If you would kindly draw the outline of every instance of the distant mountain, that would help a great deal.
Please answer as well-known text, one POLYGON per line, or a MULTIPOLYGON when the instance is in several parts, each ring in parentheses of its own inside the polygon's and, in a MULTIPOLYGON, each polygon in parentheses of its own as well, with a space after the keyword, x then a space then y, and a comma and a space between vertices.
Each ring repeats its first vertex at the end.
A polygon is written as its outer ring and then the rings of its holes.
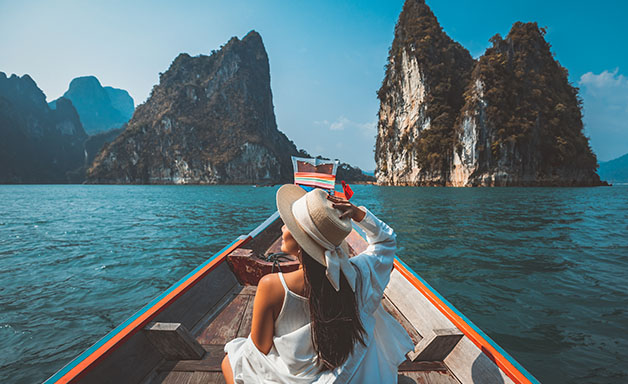
MULTIPOLYGON (((110 87, 102 87, 98 79, 93 76, 77 77, 71 81, 69 88, 62 97, 70 100, 78 112, 85 131, 89 134, 93 134, 120 128, 123 124, 127 123, 132 116, 134 111, 134 102, 127 91, 110 87)), ((50 102, 50 107, 54 110, 57 100, 50 102)))
POLYGON ((46 102, 46 97, 29 75, 7 77, 5 73, 0 72, 0 183, 62 183, 81 182, 81 176, 75 172, 84 165, 85 157, 83 143, 87 137, 77 113, 71 102, 63 97, 56 101, 56 110, 51 110, 46 102))
POLYGON ((599 166, 598 173, 601 179, 606 181, 610 183, 628 183, 628 153, 618 158, 605 162, 600 162, 599 166))
POLYGON ((288 182, 292 180, 292 168, 290 156, 298 153, 295 145, 277 128, 272 98, 268 57, 260 35, 252 30, 241 40, 235 37, 209 56, 201 55, 194 58, 185 53, 176 57, 167 71, 160 75, 159 84, 154 87, 148 100, 137 108, 126 129, 97 155, 87 175, 89 183, 174 184, 248 184, 288 182))
POLYGON ((374 183, 376 180, 372 173, 370 174, 362 170, 358 167, 351 166, 350 164, 345 163, 341 163, 338 168, 336 178, 337 182, 344 181, 348 183, 374 183))

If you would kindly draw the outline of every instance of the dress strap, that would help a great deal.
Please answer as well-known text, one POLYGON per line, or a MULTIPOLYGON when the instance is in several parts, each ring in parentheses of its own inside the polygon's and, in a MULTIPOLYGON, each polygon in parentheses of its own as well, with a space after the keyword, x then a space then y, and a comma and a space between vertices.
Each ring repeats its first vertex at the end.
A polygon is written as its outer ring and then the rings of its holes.
POLYGON ((285 281, 284 276, 283 278, 283 274, 280 270, 278 273, 281 282, 286 292, 286 294, 289 290, 285 281))

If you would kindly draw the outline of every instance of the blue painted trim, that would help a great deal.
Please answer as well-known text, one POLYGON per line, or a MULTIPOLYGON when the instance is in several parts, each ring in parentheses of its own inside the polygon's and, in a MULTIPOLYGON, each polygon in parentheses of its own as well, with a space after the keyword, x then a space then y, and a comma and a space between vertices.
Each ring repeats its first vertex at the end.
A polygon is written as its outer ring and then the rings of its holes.
POLYGON ((485 333, 456 308, 421 277, 417 273, 398 257, 396 255, 395 259, 411 273, 448 307, 459 316, 473 329, 504 357, 531 382, 537 384, 541 383, 520 364, 501 347, 496 343, 485 333))
POLYGON ((171 292, 184 283, 199 271, 236 243, 240 239, 236 239, 226 246, 185 276, 172 286, 162 293, 117 327, 107 334, 96 343, 73 360, 44 382, 44 384, 52 384, 58 380, 108 341, 136 319, 150 309, 171 292))
POLYGON ((276 220, 279 218, 279 213, 280 212, 276 211, 263 222, 249 233, 250 238, 254 238, 258 235, 269 226, 276 220))

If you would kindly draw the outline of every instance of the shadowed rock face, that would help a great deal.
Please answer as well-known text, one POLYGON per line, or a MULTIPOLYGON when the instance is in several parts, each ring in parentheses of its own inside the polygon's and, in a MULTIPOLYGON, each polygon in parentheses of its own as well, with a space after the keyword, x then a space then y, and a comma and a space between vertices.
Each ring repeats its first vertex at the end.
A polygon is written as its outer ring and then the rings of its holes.
POLYGON ((274 183, 292 181, 292 169, 290 156, 298 153, 295 145, 277 129, 273 108, 268 59, 260 34, 252 31, 241 40, 234 37, 218 51, 214 51, 210 56, 191 57, 186 54, 179 55, 165 73, 161 74, 159 84, 154 87, 148 100, 137 108, 125 131, 101 151, 88 171, 88 183, 186 184, 247 183, 274 183))
POLYGON ((8 78, 0 71, 0 183, 64 183, 80 181, 80 176, 74 173, 84 165, 85 157, 83 143, 87 137, 81 124, 78 114, 70 101, 63 98, 59 99, 56 110, 51 110, 46 102, 46 97, 29 75, 20 77, 13 75, 8 78))
MULTIPOLYGON (((127 122, 132 117, 134 110, 134 104, 133 100, 127 91, 110 87, 103 87, 95 76, 85 76, 73 79, 70 84, 68 91, 64 93, 63 98, 69 99, 75 107, 78 112, 85 131, 89 134, 95 134, 113 129, 118 129, 127 122)), ((54 109, 58 100, 55 100, 48 105, 54 109)))
POLYGON ((407 0, 398 21, 384 81, 378 95, 381 101, 376 149, 377 179, 380 184, 408 185, 496 186, 533 185, 601 185, 596 172, 597 162, 582 131, 582 116, 576 88, 569 84, 566 71, 553 57, 543 31, 534 23, 515 23, 505 40, 497 35, 490 40, 494 43, 479 60, 474 61, 465 49, 453 41, 445 34, 427 5, 421 0, 407 0))

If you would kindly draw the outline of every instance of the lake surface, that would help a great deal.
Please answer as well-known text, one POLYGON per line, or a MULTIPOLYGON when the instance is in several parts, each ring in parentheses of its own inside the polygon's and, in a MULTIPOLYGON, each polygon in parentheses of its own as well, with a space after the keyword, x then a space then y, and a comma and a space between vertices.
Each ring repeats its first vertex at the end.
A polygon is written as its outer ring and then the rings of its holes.
MULTIPOLYGON (((628 383, 628 185, 608 188, 510 188, 474 189, 355 186, 355 203, 365 205, 396 230, 399 247, 398 255, 445 297, 540 380, 546 383, 628 383)), ((275 188, 255 188, 248 186, 51 186, 0 186, 0 383, 35 383, 43 381, 164 290, 239 235, 248 233, 274 211, 275 188)))

